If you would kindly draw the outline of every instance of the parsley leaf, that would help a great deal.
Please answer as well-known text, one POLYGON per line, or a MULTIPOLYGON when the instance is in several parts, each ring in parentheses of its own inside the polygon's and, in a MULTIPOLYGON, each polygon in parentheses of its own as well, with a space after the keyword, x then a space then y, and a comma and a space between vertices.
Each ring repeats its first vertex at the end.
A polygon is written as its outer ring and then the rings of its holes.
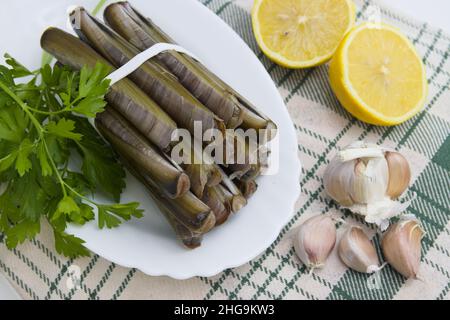
POLYGON ((57 124, 53 121, 51 121, 47 124, 46 129, 48 133, 62 138, 66 138, 71 139, 77 141, 81 140, 82 136, 81 134, 77 133, 74 132, 75 126, 75 122, 71 120, 69 120, 62 118, 57 124))
POLYGON ((58 231, 54 229, 55 246, 57 253, 70 257, 84 257, 90 255, 89 251, 82 245, 86 242, 85 241, 72 235, 66 234, 68 233, 58 231))
POLYGON ((25 220, 16 224, 5 232, 6 240, 6 244, 9 249, 15 248, 18 244, 22 244, 25 240, 34 238, 40 231, 40 223, 33 221, 25 220))
POLYGON ((19 78, 32 75, 34 74, 8 54, 7 53, 4 55, 5 61, 10 67, 11 65, 11 72, 14 78, 19 78))
POLYGON ((17 176, 12 180, 8 184, 5 194, 7 196, 6 200, 11 204, 11 207, 15 208, 14 214, 20 218, 26 218, 34 221, 38 221, 43 213, 45 213, 48 199, 48 195, 39 182, 39 178, 34 171, 32 171, 22 176, 24 177, 17 176))
POLYGON ((84 99, 78 104, 73 109, 74 112, 89 117, 95 117, 96 114, 99 113, 103 112, 105 107, 107 103, 105 102, 103 98, 99 97, 88 97, 84 99))
POLYGON ((5 140, 18 143, 22 141, 23 138, 26 133, 26 129, 28 125, 28 121, 25 116, 24 112, 14 106, 12 101, 8 101, 6 98, 2 100, 0 95, 0 140, 5 140), (1 104, 4 103, 4 105, 1 104))
POLYGON ((88 96, 92 96, 96 97, 102 94, 109 86, 110 80, 104 80, 111 70, 111 68, 103 64, 97 63, 94 69, 91 69, 86 66, 82 68, 80 73, 79 88, 78 98, 84 98, 88 96))
POLYGON ((48 176, 52 174, 52 169, 50 165, 47 152, 45 143, 43 141, 39 144, 37 152, 43 177, 48 176))
POLYGON ((63 165, 69 161, 70 154, 69 143, 64 139, 60 139, 54 135, 47 135, 41 142, 44 151, 43 151, 46 156, 46 160, 40 157, 40 161, 49 161, 49 159, 53 159, 54 163, 58 165, 63 165))
POLYGON ((0 172, 2 172, 6 170, 13 165, 17 158, 17 151, 14 151, 0 159, 0 172))
POLYGON ((121 165, 116 162, 111 161, 112 159, 102 154, 96 150, 87 148, 83 145, 80 146, 84 157, 82 167, 82 171, 88 181, 93 185, 100 190, 113 197, 115 201, 120 201, 120 195, 125 187, 124 177, 125 179, 125 172, 121 165))
POLYGON ((34 146, 28 138, 27 138, 25 139, 24 139, 19 147, 17 154, 16 167, 16 168, 18 172, 21 177, 30 170, 31 170, 32 166, 31 160, 29 158, 30 154, 33 152, 34 146))
POLYGON ((64 214, 68 216, 73 213, 79 213, 80 209, 73 198, 69 196, 64 196, 62 200, 59 202, 56 210, 54 215, 53 215, 52 219, 56 220, 57 219, 62 215, 64 214))
POLYGON ((99 228, 101 229, 105 227, 110 228, 114 228, 118 226, 122 223, 122 220, 127 221, 133 217, 140 218, 143 216, 143 210, 138 209, 139 203, 128 203, 130 204, 106 205, 102 205, 98 207, 98 217, 99 215, 98 224, 99 228))
POLYGON ((78 206, 80 207, 80 212, 76 213, 77 214, 73 213, 70 217, 73 222, 79 224, 77 225, 82 225, 89 221, 93 220, 95 217, 95 215, 92 207, 86 204, 82 203, 78 206))
POLYGON ((83 137, 78 144, 78 152, 83 156, 82 171, 89 183, 99 190, 104 192, 109 195, 116 201, 120 201, 120 195, 125 187, 124 179, 126 175, 122 166, 118 164, 116 155, 113 151, 97 133, 87 120, 79 117, 73 117, 78 132, 82 133, 83 137))
POLYGON ((66 176, 64 180, 77 192, 82 194, 86 194, 91 193, 95 191, 95 187, 92 186, 88 181, 84 175, 78 172, 68 171, 67 172, 66 176))

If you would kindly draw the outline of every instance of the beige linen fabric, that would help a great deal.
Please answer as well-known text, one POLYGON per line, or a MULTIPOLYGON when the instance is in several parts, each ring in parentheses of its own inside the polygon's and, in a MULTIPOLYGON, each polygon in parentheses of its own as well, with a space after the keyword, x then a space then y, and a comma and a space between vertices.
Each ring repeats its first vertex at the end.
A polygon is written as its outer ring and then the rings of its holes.
MULTIPOLYGON (((426 110, 403 125, 391 128, 373 127, 355 120, 341 107, 331 91, 327 79, 327 66, 301 71, 288 70, 276 66, 261 54, 253 38, 249 13, 252 0, 201 0, 205 5, 228 23, 251 47, 267 69, 284 98, 298 136, 298 153, 304 168, 300 181, 302 192, 297 203, 295 216, 268 250, 252 261, 238 268, 227 270, 216 276, 179 281, 164 277, 147 276, 137 270, 120 267, 97 256, 71 261, 55 253, 51 234, 45 224, 39 238, 10 251, 0 242, 0 270, 25 299, 404 299, 450 299, 450 89, 450 63, 448 58, 450 51, 450 36, 426 24, 414 21, 384 7, 380 8, 383 21, 397 26, 412 40, 422 55, 427 68, 430 85, 430 93, 426 110), (295 256, 288 232, 314 214, 327 212, 338 215, 350 223, 362 223, 362 219, 338 208, 324 193, 322 182, 323 172, 328 162, 338 149, 357 139, 364 139, 397 149, 409 158, 414 173, 413 182, 408 195, 416 197, 408 211, 421 219, 427 232, 423 242, 423 255, 420 273, 424 281, 407 281, 389 267, 380 272, 379 289, 371 290, 367 285, 367 276, 348 270, 333 252, 325 269, 310 274, 295 256), (81 280, 81 288, 73 289, 69 274, 76 274, 81 280)), ((358 0, 358 21, 367 20, 377 7, 375 2, 358 0)), ((365 229, 378 244, 380 239, 373 227, 363 224, 365 229)))

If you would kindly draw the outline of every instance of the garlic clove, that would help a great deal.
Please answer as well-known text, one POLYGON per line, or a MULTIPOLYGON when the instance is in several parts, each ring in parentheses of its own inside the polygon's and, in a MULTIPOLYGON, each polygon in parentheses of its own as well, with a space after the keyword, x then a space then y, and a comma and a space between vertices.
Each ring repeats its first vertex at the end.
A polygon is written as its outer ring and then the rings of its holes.
POLYGON ((350 268, 361 273, 372 273, 380 270, 380 262, 375 247, 368 237, 360 227, 351 226, 345 232, 339 244, 338 253, 343 263, 350 268))
POLYGON ((385 157, 388 165, 389 177, 389 182, 387 191, 387 195, 392 199, 396 199, 404 193, 408 187, 411 179, 411 172, 409 164, 405 157, 399 153, 389 151, 385 153, 385 157))
POLYGON ((418 220, 414 218, 406 217, 395 224, 391 225, 384 235, 381 244, 383 253, 386 259, 393 268, 408 279, 417 279, 421 258, 421 241, 424 235, 424 232, 418 220))
POLYGON ((327 259, 334 247, 336 242, 336 229, 335 224, 331 217, 324 215, 318 215, 309 219, 300 226, 298 231, 294 238, 294 249, 300 260, 309 268, 314 269, 323 267, 327 259))

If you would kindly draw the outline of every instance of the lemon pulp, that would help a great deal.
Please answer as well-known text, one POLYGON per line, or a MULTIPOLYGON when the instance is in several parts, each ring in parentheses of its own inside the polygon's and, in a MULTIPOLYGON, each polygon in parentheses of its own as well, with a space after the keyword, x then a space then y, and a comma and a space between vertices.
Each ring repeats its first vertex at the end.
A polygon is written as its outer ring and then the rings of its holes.
POLYGON ((356 28, 349 33, 340 46, 330 66, 330 77, 332 86, 339 99, 345 108, 358 118, 369 123, 381 125, 392 125, 402 123, 414 115, 423 107, 427 94, 427 83, 424 65, 412 44, 400 31, 391 26, 367 23, 356 28))
POLYGON ((353 3, 348 0, 256 0, 252 14, 253 25, 256 38, 262 50, 268 57, 284 66, 295 68, 310 67, 324 62, 330 59, 347 31, 351 28, 355 19, 355 11, 353 3))

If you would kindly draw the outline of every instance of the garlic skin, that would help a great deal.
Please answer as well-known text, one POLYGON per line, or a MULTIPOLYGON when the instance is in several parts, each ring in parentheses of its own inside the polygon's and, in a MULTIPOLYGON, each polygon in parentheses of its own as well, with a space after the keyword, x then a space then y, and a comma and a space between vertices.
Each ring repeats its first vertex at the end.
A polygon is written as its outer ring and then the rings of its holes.
POLYGON ((419 222, 415 217, 409 216, 404 216, 398 223, 391 225, 384 235, 381 244, 382 249, 384 256, 391 266, 401 274, 408 279, 417 279, 420 266, 421 256, 421 241, 424 235, 424 232, 419 222))
POLYGON ((389 219, 400 214, 409 206, 409 202, 401 203, 394 200, 405 192, 410 182, 411 174, 408 162, 400 153, 388 150, 373 144, 357 141, 338 153, 325 170, 324 179, 323 178, 326 193, 343 207, 366 217, 367 223, 375 223, 383 229, 387 228, 389 219))
POLYGON ((338 253, 343 263, 350 268, 358 272, 371 274, 381 269, 380 264, 376 250, 373 244, 368 237, 360 227, 352 226, 345 231, 339 244, 338 253))
POLYGON ((388 172, 388 166, 386 160, 380 157, 381 158, 373 158, 368 160, 364 159, 359 159, 355 160, 354 174, 352 174, 353 182, 349 191, 351 197, 355 203, 365 204, 369 204, 381 201, 386 197, 386 192, 389 179, 388 172))
POLYGON ((300 260, 310 269, 314 269, 323 267, 327 259, 334 247, 336 242, 336 229, 335 224, 331 217, 324 215, 318 215, 309 219, 300 226, 298 231, 294 237, 294 249, 300 260))

